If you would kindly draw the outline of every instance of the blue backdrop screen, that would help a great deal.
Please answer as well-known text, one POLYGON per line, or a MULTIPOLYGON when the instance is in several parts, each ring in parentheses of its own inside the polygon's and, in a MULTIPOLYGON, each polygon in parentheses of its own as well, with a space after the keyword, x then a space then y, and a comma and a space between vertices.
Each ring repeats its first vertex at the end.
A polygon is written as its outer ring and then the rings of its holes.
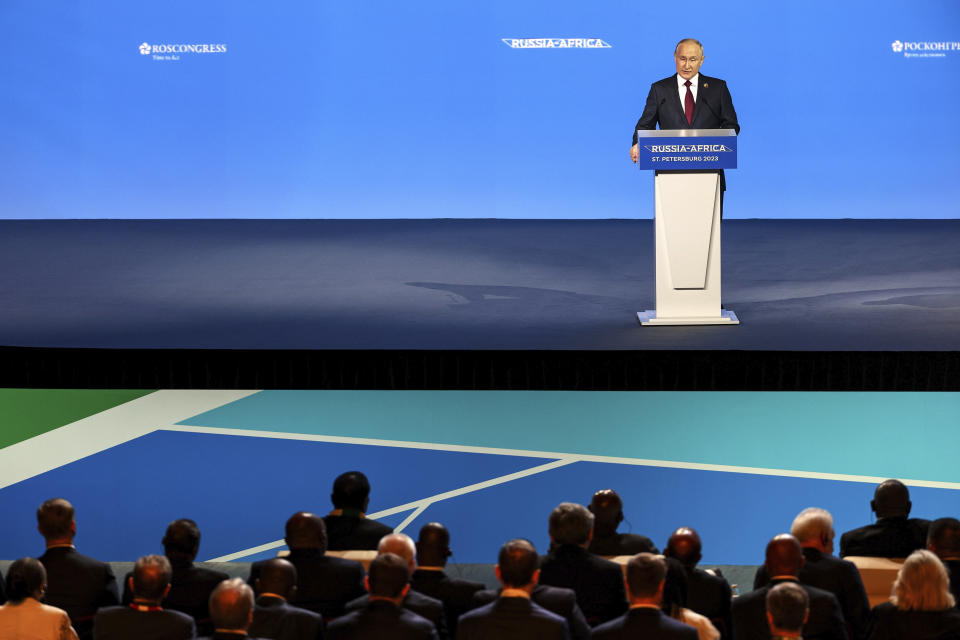
POLYGON ((960 5, 954 0, 783 3, 766 1, 657 3, 611 0, 496 0, 452 2, 413 0, 291 0, 271 3, 229 0, 106 1, 59 3, 7 0, 0 7, 3 94, 0 100, 0 218, 362 218, 457 217, 601 218, 652 217, 652 176, 636 170, 628 159, 629 141, 651 83, 674 73, 673 47, 681 37, 696 37, 706 45, 703 73, 727 79, 742 127, 738 169, 728 172, 726 216, 772 218, 953 218, 960 200, 960 127, 954 122, 960 97, 960 5))

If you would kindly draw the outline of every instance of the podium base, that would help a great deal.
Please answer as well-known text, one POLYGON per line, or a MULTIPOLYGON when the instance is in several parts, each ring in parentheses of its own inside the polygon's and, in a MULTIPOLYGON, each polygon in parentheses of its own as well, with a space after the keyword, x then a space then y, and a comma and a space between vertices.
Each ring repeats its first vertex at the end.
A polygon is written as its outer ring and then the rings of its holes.
POLYGON ((721 315, 717 317, 657 317, 656 310, 649 310, 637 313, 637 317, 641 324, 646 326, 653 325, 739 325, 739 320, 734 311, 721 309, 721 315))

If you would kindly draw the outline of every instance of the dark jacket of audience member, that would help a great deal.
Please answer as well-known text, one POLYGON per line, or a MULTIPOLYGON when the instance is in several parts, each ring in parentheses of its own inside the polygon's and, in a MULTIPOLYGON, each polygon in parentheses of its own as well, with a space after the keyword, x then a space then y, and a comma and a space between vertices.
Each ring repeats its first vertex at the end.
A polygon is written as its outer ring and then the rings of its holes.
MULTIPOLYGON (((197 627, 198 635, 211 635, 214 630, 210 620, 208 603, 209 597, 213 590, 220 582, 229 578, 228 574, 194 565, 191 561, 170 557, 173 572, 171 583, 171 590, 163 602, 164 608, 182 612, 192 617, 197 627)), ((121 604, 128 605, 132 600, 132 593, 129 588, 129 578, 132 574, 128 572, 124 578, 124 587, 121 604)))
MULTIPOLYGON (((533 588, 531 594, 531 600, 542 608, 566 619, 569 633, 573 640, 588 640, 591 636, 591 629, 577 603, 575 593, 571 589, 547 586, 540 583, 533 588)), ((501 590, 484 589, 473 594, 472 608, 477 608, 489 604, 498 598, 501 590)))
POLYGON ((569 638, 566 624, 563 618, 541 607, 530 599, 521 597, 498 597, 496 600, 471 611, 464 615, 459 622, 457 640, 528 640, 532 638, 547 640, 563 640, 569 638))
POLYGON ((62 546, 48 549, 39 559, 46 569, 48 582, 45 603, 65 610, 70 616, 72 624, 81 639, 92 637, 93 619, 98 609, 119 604, 119 598, 115 577, 109 565, 79 553, 71 546, 62 546))
POLYGON ((449 576, 444 571, 416 569, 413 574, 411 580, 411 589, 442 602, 446 618, 446 626, 449 637, 455 637, 457 622, 460 616, 471 608, 474 594, 485 587, 482 583, 465 580, 449 576))
POLYGON ((901 517, 888 517, 880 519, 875 523, 845 532, 841 537, 840 546, 840 557, 859 556, 893 558, 904 558, 914 551, 925 547, 930 520, 901 517))
POLYGON ((588 623, 593 626, 617 617, 627 610, 622 570, 619 565, 594 555, 577 545, 566 544, 551 550, 542 560, 541 565, 540 584, 571 589, 576 593, 578 603, 588 623))
MULTIPOLYGON (((415 591, 411 589, 402 601, 401 607, 410 611, 427 620, 435 626, 438 637, 442 640, 448 637, 446 631, 446 624, 443 603, 439 600, 415 591)), ((347 613, 367 609, 371 603, 368 593, 347 603, 345 609, 347 613)))
POLYGON ((284 599, 262 594, 256 599, 253 620, 248 630, 248 636, 273 640, 320 640, 323 636, 323 619, 319 614, 288 604, 284 599))
MULTIPOLYGON (((327 621, 344 615, 346 603, 364 594, 363 580, 364 574, 363 566, 358 562, 324 555, 323 549, 292 549, 286 559, 294 565, 297 571, 297 594, 290 604, 318 613, 327 621)), ((258 576, 263 561, 252 564, 248 584, 253 586, 258 576)))
POLYGON ((139 611, 128 606, 115 606, 101 609, 94 618, 93 640, 188 640, 196 637, 194 621, 191 617, 181 612, 165 609, 150 611, 139 611))
POLYGON ((327 549, 336 551, 349 550, 376 550, 381 537, 392 533, 393 528, 366 517, 365 512, 369 504, 370 485, 365 475, 357 470, 341 474, 335 479, 331 496, 334 511, 322 518, 326 527, 327 549))
MULTIPOLYGON (((809 618, 803 629, 803 639, 808 640, 847 640, 847 634, 839 603, 834 595, 827 591, 806 585, 801 585, 808 594, 810 611, 809 618)), ((767 585, 735 599, 732 606, 733 638, 737 640, 765 640, 771 637, 767 621, 765 600, 767 591, 773 586, 789 580, 776 579, 771 581, 767 585)))

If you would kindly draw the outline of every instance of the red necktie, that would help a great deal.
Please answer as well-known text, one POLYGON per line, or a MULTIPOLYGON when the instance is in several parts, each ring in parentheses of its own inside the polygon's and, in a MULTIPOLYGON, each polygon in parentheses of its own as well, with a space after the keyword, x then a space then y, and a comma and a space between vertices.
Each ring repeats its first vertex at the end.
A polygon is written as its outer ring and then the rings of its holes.
POLYGON ((692 81, 688 80, 683 84, 686 86, 685 105, 685 115, 689 126, 692 125, 692 121, 695 103, 690 87, 692 81))

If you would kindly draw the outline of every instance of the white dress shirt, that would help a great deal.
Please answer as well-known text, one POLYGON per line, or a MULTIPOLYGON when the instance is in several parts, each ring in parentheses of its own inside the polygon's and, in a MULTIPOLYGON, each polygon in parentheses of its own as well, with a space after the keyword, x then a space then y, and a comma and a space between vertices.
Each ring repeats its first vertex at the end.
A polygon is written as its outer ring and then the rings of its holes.
MULTIPOLYGON (((685 85, 686 79, 685 79, 677 73, 678 86, 678 90, 681 107, 685 107, 685 100, 687 88, 685 85)), ((690 90, 696 104, 699 78, 699 72, 689 79, 691 83, 690 90)))

